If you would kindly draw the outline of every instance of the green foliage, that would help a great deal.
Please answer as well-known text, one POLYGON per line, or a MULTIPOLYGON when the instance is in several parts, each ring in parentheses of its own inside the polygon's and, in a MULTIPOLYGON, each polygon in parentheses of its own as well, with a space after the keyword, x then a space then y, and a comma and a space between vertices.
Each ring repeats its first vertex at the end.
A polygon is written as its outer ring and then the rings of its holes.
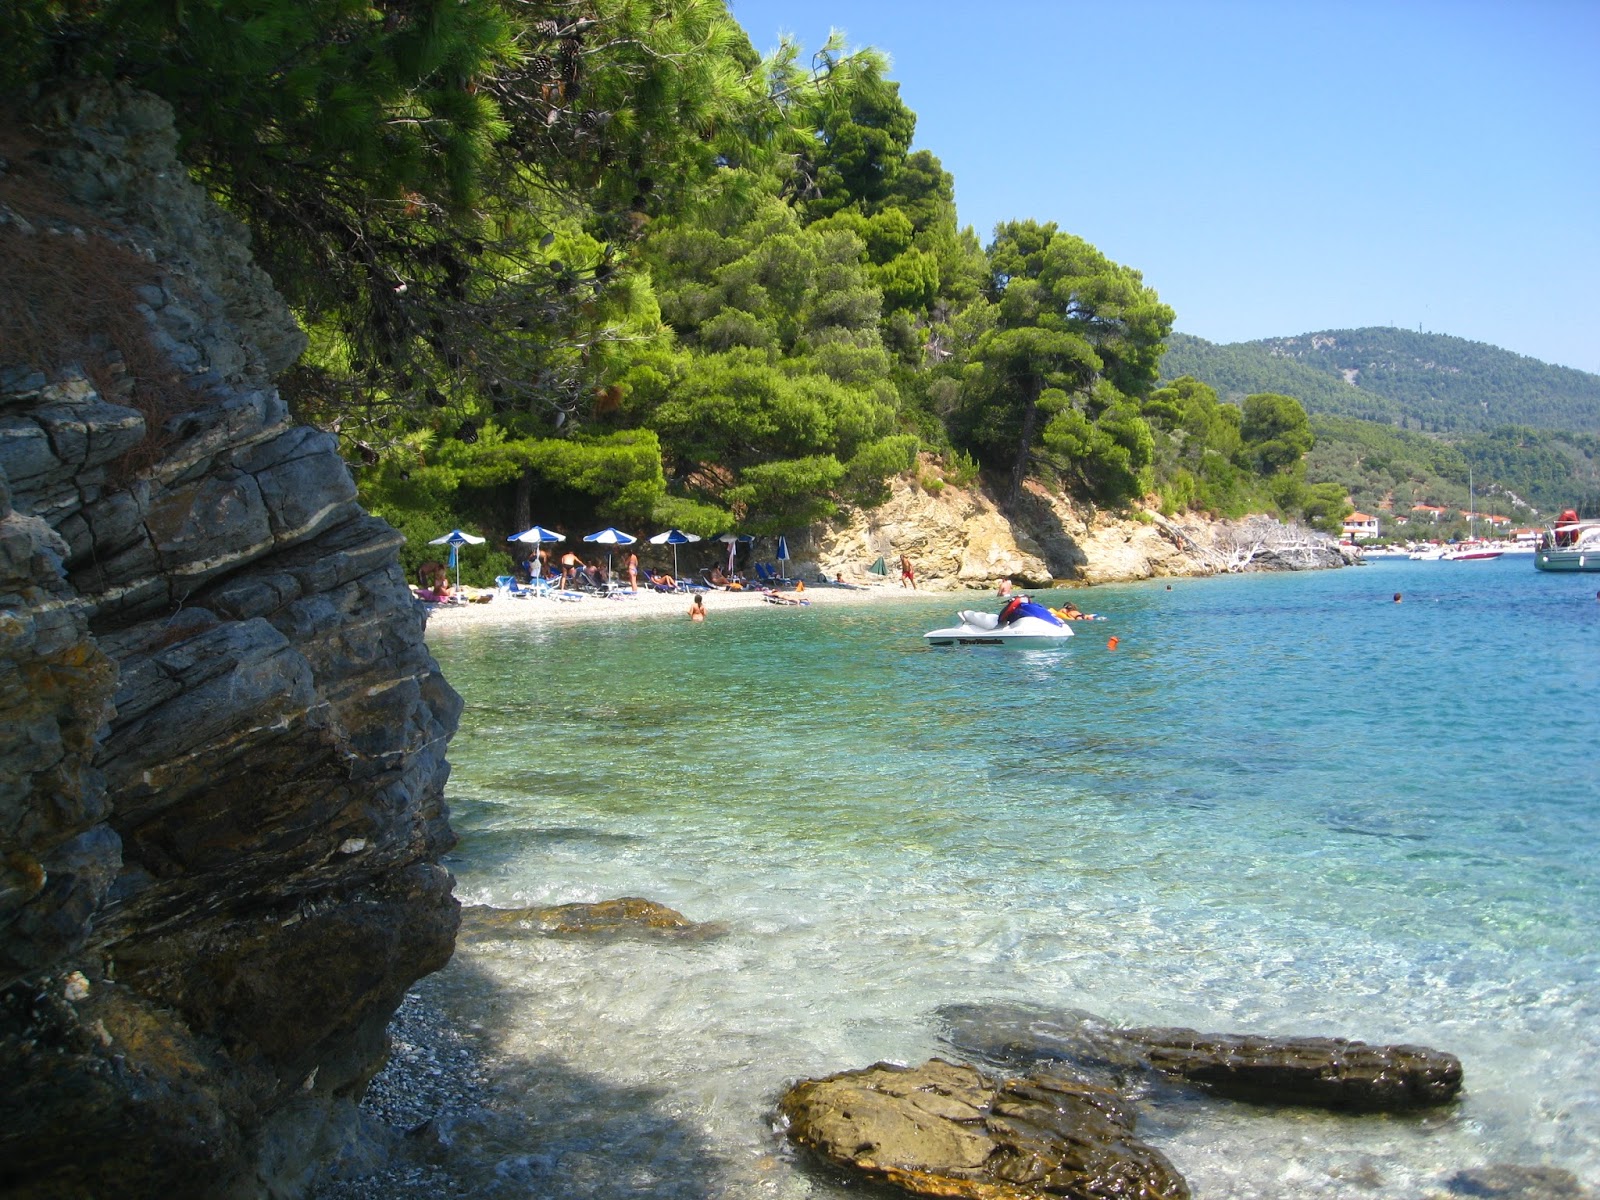
POLYGON ((1347 499, 1344 488, 1340 483, 1324 482, 1307 486, 1300 500, 1301 513, 1310 526, 1337 537, 1342 531, 1342 522, 1355 508, 1347 499))
POLYGON ((742 529, 753 534, 776 534, 795 526, 826 518, 837 512, 837 505, 829 498, 844 477, 845 469, 832 454, 755 464, 742 472, 740 483, 726 492, 727 499, 743 511, 742 529))
POLYGON ((945 478, 956 487, 969 488, 979 477, 980 469, 978 462, 970 455, 958 449, 954 449, 944 455, 944 466, 945 478))
POLYGON ((915 465, 920 441, 915 435, 895 435, 864 445, 845 466, 844 484, 847 496, 858 505, 870 507, 888 500, 887 481, 890 477, 910 471, 915 465))
POLYGON ((1314 439, 1306 412, 1293 397, 1267 393, 1250 395, 1244 401, 1240 435, 1242 440, 1241 455, 1265 475, 1280 472, 1297 464, 1312 447, 1314 439))
POLYGON ((1312 414, 1355 417, 1440 433, 1482 431, 1510 425, 1600 433, 1600 376, 1548 364, 1489 345, 1449 336, 1386 328, 1364 328, 1220 345, 1177 333, 1171 337, 1164 367, 1169 376, 1188 373, 1211 384, 1226 397, 1269 391, 1296 396, 1312 414))
POLYGON ((972 347, 959 426, 963 440, 994 464, 1010 457, 1010 501, 1015 503, 1034 448, 1040 410, 1048 417, 1046 447, 1057 460, 1086 456, 1078 475, 1100 494, 1122 498, 1142 491, 1149 459, 1148 431, 1136 409, 1123 410, 1122 398, 1142 395, 1154 381, 1164 338, 1170 330, 1172 313, 1143 282, 1138 272, 1111 262, 1084 240, 1057 231, 1055 225, 1026 221, 1001 224, 989 252, 991 275, 988 292, 995 318, 972 347), (1106 425, 1094 422, 1109 411, 1106 425))

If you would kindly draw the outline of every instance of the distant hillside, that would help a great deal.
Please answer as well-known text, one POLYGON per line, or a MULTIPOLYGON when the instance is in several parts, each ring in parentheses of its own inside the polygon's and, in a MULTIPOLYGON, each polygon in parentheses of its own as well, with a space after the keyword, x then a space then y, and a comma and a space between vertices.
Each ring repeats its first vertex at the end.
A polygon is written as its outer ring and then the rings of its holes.
POLYGON ((1229 399, 1267 390, 1297 397, 1310 413, 1372 420, 1432 432, 1463 434, 1514 425, 1550 430, 1600 433, 1600 376, 1543 362, 1488 345, 1446 335, 1417 333, 1391 328, 1328 331, 1241 343, 1217 344, 1184 334, 1172 334, 1162 366, 1164 380, 1192 374, 1229 399))

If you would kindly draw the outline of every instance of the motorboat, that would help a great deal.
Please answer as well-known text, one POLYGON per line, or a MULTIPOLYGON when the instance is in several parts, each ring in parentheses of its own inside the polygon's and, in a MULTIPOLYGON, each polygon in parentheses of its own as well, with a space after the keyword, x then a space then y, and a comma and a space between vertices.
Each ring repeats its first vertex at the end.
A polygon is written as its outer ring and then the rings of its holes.
POLYGON ((1464 561, 1487 560, 1499 558, 1504 552, 1502 548, 1479 542, 1463 542, 1447 549, 1440 557, 1443 561, 1464 561))
POLYGON ((1038 648, 1055 644, 1075 635, 1069 624, 1053 616, 1022 615, 1002 626, 998 614, 972 610, 958 612, 959 624, 948 628, 934 630, 923 635, 929 645, 976 645, 1038 648))
POLYGON ((1534 557, 1535 568, 1542 571, 1561 572, 1600 572, 1600 520, 1579 520, 1575 511, 1569 509, 1541 536, 1534 557))

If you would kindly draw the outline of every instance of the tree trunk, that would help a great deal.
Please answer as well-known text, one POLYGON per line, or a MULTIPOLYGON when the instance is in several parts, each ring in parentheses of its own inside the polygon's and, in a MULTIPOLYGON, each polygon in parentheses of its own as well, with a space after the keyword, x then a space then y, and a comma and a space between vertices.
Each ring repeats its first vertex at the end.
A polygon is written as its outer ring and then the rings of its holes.
POLYGON ((519 531, 529 529, 533 523, 531 509, 531 500, 533 485, 533 473, 531 468, 525 468, 517 478, 515 485, 513 518, 516 529, 519 531))
POLYGON ((1007 507, 1013 510, 1019 501, 1022 483, 1026 474, 1037 417, 1037 405, 1042 389, 1041 376, 1031 375, 1025 382, 1025 406, 1018 450, 1012 471, 1010 485, 1007 496, 1007 507))

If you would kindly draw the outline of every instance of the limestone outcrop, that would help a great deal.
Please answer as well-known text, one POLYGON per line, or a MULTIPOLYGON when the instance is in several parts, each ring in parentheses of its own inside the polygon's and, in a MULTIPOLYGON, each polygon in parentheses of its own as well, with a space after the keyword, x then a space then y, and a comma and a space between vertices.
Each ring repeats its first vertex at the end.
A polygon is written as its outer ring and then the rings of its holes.
POLYGON ((811 569, 854 582, 864 581, 867 566, 884 557, 891 582, 899 580, 898 557, 904 553, 913 563, 919 587, 931 590, 990 588, 1005 578, 1022 587, 1044 588, 1056 581, 1093 584, 1172 576, 1194 576, 1246 570, 1312 569, 1347 565, 1358 560, 1327 535, 1260 517, 1236 521, 1213 521, 1192 517, 1169 519, 1143 509, 1131 516, 1080 505, 1032 480, 1027 482, 1015 511, 1004 513, 980 487, 943 486, 931 493, 915 480, 903 476, 891 481, 888 501, 873 509, 847 509, 833 522, 817 526, 791 542, 803 572, 811 569))
POLYGON ((996 1080, 972 1067, 934 1059, 913 1069, 884 1063, 795 1084, 779 1103, 789 1138, 830 1164, 918 1195, 993 1200, 1038 1200, 1053 1196, 1081 1198, 1124 1197, 1130 1200, 1182 1200, 1190 1195, 1186 1182, 1161 1153, 1135 1136, 1133 1111, 1109 1090, 1045 1074, 996 1080))
POLYGON ((386 1023, 409 983, 448 960, 459 916, 449 875, 436 863, 453 842, 442 797, 446 747, 461 707, 423 645, 423 618, 397 565, 398 534, 361 510, 332 438, 293 424, 271 380, 301 352, 304 336, 250 259, 243 233, 187 179, 164 104, 131 90, 100 87, 55 97, 34 118, 37 149, 2 170, 61 197, 47 220, 0 201, 0 233, 9 247, 102 246, 150 265, 131 285, 154 352, 182 403, 170 413, 139 406, 119 356, 37 365, 0 357, 0 1077, 0 1189, 17 1196, 244 1196, 297 1194, 316 1155, 319 1133, 350 1105, 383 1059, 386 1023))

